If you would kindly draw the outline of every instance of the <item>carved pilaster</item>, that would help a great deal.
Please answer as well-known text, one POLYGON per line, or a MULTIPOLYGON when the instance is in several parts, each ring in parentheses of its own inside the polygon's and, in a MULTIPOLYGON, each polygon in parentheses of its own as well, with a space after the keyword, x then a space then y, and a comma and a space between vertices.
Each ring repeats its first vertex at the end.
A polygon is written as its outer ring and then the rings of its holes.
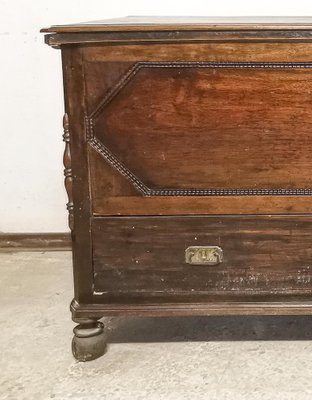
POLYGON ((68 219, 69 228, 73 231, 74 227, 73 209, 74 207, 73 203, 72 186, 73 179, 72 175, 71 158, 70 141, 69 122, 68 115, 69 114, 65 113, 63 119, 63 128, 64 132, 63 136, 63 140, 65 143, 65 148, 63 157, 64 171, 64 175, 65 177, 64 182, 68 197, 67 209, 69 214, 68 219))

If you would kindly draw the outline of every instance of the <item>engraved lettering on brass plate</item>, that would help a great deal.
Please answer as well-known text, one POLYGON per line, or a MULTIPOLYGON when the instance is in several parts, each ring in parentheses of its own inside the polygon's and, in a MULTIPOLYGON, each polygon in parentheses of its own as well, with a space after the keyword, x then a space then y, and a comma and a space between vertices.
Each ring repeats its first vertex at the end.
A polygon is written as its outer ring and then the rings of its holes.
POLYGON ((217 246, 189 246, 185 251, 185 259, 186 263, 196 265, 216 265, 221 263, 223 259, 223 252, 221 248, 217 246))

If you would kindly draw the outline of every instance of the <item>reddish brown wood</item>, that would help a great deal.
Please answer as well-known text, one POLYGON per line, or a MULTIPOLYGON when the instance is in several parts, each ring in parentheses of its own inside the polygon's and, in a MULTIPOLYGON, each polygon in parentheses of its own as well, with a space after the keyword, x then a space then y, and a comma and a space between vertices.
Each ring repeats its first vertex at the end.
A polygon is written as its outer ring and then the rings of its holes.
MULTIPOLYGON (((227 41, 221 41, 217 43, 202 42, 194 43, 187 43, 183 42, 162 44, 160 43, 151 43, 148 45, 142 43, 105 45, 101 44, 89 45, 83 48, 84 59, 86 63, 86 69, 89 67, 98 69, 109 68, 109 64, 101 64, 104 62, 124 63, 128 62, 145 61, 200 61, 205 62, 210 61, 235 62, 300 62, 311 62, 312 43, 302 40, 298 43, 284 43, 276 40, 271 43, 261 41, 256 43, 244 40, 236 43, 231 43, 227 41)), ((102 74, 103 80, 110 79, 102 74)), ((97 83, 101 84, 101 80, 97 79, 97 83)))
MULTIPOLYGON (((310 196, 214 196, 198 197, 189 196, 171 197, 167 196, 147 197, 126 196, 106 197, 102 187, 97 196, 93 198, 93 205, 94 215, 100 216, 109 215, 177 215, 189 214, 191 215, 214 214, 304 214, 311 213, 312 207, 310 196)), ((107 195, 111 194, 107 191, 107 195)))
POLYGON ((190 192, 201 189, 219 191, 247 189, 249 194, 260 189, 290 189, 307 189, 312 185, 309 171, 312 137, 310 107, 312 85, 309 79, 312 64, 232 63, 168 63, 138 63, 119 79, 114 89, 91 114, 92 122, 90 129, 98 144, 103 146, 102 155, 107 150, 127 168, 129 180, 131 174, 147 187, 146 191, 158 189, 159 195, 166 194, 167 189, 173 189, 173 195, 181 189, 190 192))
POLYGON ((49 44, 62 47, 65 100, 64 138, 66 145, 64 157, 65 183, 69 196, 70 226, 74 214, 73 247, 75 297, 71 307, 73 318, 79 325, 74 342, 76 357, 83 360, 94 343, 93 358, 103 353, 103 327, 96 321, 104 315, 139 315, 312 314, 311 233, 312 186, 311 177, 311 121, 312 20, 223 21, 218 25, 212 21, 133 21, 129 20, 50 28, 46 39, 49 44), (224 262, 212 267, 186 264, 183 258, 186 246, 198 245, 217 245, 224 250, 224 262))
MULTIPOLYGON (((127 169, 136 176, 140 175, 140 169, 145 174, 152 174, 157 179, 164 179, 167 175, 170 179, 167 185, 161 186, 173 188, 172 178, 178 178, 181 171, 185 165, 185 175, 191 177, 192 189, 205 189, 204 184, 209 183, 209 178, 218 179, 222 178, 225 187, 220 188, 236 189, 241 185, 243 189, 282 189, 284 184, 284 189, 299 189, 298 194, 304 194, 301 189, 309 189, 309 183, 310 179, 308 166, 309 162, 305 144, 310 134, 308 127, 309 112, 307 107, 304 115, 301 100, 301 93, 298 86, 305 84, 301 77, 309 75, 309 64, 304 64, 304 68, 292 68, 302 65, 294 63, 285 64, 288 68, 275 68, 275 64, 265 70, 249 68, 216 69, 220 76, 229 78, 222 80, 222 89, 233 87, 232 105, 234 114, 236 107, 242 107, 241 103, 235 104, 235 97, 244 99, 244 93, 248 90, 255 102, 251 105, 247 95, 245 101, 245 114, 235 114, 234 118, 223 118, 222 109, 216 108, 212 111, 220 114, 218 118, 209 118, 210 114, 203 114, 204 123, 198 118, 203 127, 201 136, 197 136, 190 147, 188 142, 184 143, 178 140, 178 135, 170 135, 171 129, 178 131, 189 129, 186 119, 178 124, 169 125, 168 118, 159 118, 162 133, 166 142, 174 144, 161 150, 162 142, 158 140, 149 140, 150 131, 147 120, 143 117, 146 113, 135 112, 131 105, 131 100, 133 96, 128 93, 132 84, 139 88, 145 87, 140 80, 141 69, 134 75, 130 72, 131 80, 120 91, 116 90, 129 74, 129 69, 136 70, 135 64, 117 62, 111 63, 96 62, 95 59, 86 63, 86 74, 88 85, 87 99, 92 99, 89 108, 89 115, 94 110, 98 109, 98 115, 93 122, 94 131, 98 130, 98 138, 105 138, 105 131, 108 135, 107 140, 116 144, 120 147, 113 146, 111 153, 118 155, 118 149, 125 149, 125 159, 117 157, 127 167, 127 158, 136 165, 136 170, 131 171, 130 162, 127 169), (246 146, 243 140, 235 141, 237 133, 225 140, 220 139, 225 135, 224 126, 227 120, 229 132, 245 132, 245 140, 249 141, 248 152, 255 150, 255 154, 245 157, 248 174, 243 173, 244 164, 240 161, 246 152, 246 146), (210 148, 210 142, 216 143, 206 133, 207 126, 216 123, 220 123, 219 130, 214 132, 217 138, 216 146, 220 143, 219 152, 214 151, 209 154, 208 160, 202 160, 206 153, 198 155, 203 148, 210 148), (294 99, 287 96, 288 90, 288 85, 294 85, 298 91, 298 102, 294 109, 294 121, 292 122, 288 111, 294 99), (243 118, 247 118, 242 129, 231 125, 236 118, 243 118), (307 129, 304 140, 298 134, 293 135, 294 128, 290 125, 296 123, 296 130, 307 129), (168 163, 167 153, 175 156, 171 163, 172 169, 163 168, 163 164, 168 163), (130 119, 122 126, 124 118, 117 117, 120 109, 130 119), (129 99, 130 105, 124 104, 116 109, 116 101, 129 99), (115 134, 121 125, 126 134, 112 135, 108 134, 114 129, 115 134), (273 89, 272 99, 265 97, 266 90, 271 85, 273 89), (178 159, 180 151, 188 153, 192 160, 185 157, 178 159), (142 121, 147 133, 141 137, 142 129, 138 121, 142 121), (112 123, 107 127, 109 120, 107 113, 111 108, 112 123), (109 102, 100 109, 96 106, 103 100, 109 102), (254 87, 253 77, 259 77, 256 83, 258 90, 254 87), (244 82, 244 75, 250 78, 250 84, 244 82), (305 183, 300 187, 293 187, 305 179, 305 183), (256 130, 259 143, 254 146, 256 130), (133 133, 137 131, 137 140, 133 142, 133 133), (229 162, 223 163, 224 154, 228 157, 229 162), (203 183, 198 186, 193 184, 200 179, 203 183), (218 167, 223 168, 223 172, 215 173, 218 167), (129 131, 132 120, 137 122, 129 131), (236 179, 226 179, 229 173, 236 179), (150 168, 146 167, 141 158, 149 164, 150 168), (162 152, 167 160, 159 158, 162 152), (269 128, 264 129, 263 119, 269 128), (268 75, 270 77, 269 86, 266 81, 268 75), (277 137, 283 133, 282 141, 277 137), (250 120, 249 113, 255 114, 250 120), (241 77, 241 81, 237 82, 237 76, 241 77), (131 145, 131 153, 126 150, 131 145), (199 166, 203 169, 198 174, 199 166), (236 78, 231 79, 232 72, 236 78), (281 146, 287 148, 285 153, 281 146), (237 90, 241 90, 241 95, 238 94, 237 90), (249 179, 248 187, 245 180, 249 179), (116 92, 115 96, 108 94, 116 92), (175 168, 178 162, 180 168, 175 168), (187 168, 191 163, 192 169, 187 168), (297 154, 293 158, 290 154, 297 154), (297 166, 301 162, 302 168, 297 166), (145 149, 141 146, 150 146, 145 149), (264 134, 265 129, 269 135, 264 134), (300 110, 297 114, 296 107, 300 110), (114 75, 109 71, 115 71, 114 75), (96 95, 97 101, 93 101, 96 95)), ((124 177, 128 174, 116 174, 108 164, 92 151, 90 155, 93 205, 93 210, 97 215, 132 214, 163 214, 170 213, 174 214, 185 213, 250 213, 309 213, 311 209, 309 199, 301 198, 295 203, 290 199, 283 200, 277 197, 267 199, 260 196, 252 197, 248 199, 239 198, 234 200, 213 198, 205 200, 197 197, 196 202, 183 198, 157 200, 150 199, 142 201, 133 197, 140 195, 140 189, 135 185, 130 191, 131 182, 124 177), (122 201, 122 196, 127 196, 127 202, 122 201), (100 175, 101 179, 96 178, 100 175)), ((157 94, 165 90, 157 90, 154 95, 148 96, 148 101, 142 99, 142 106, 158 101, 163 110, 168 113, 166 98, 162 103, 162 97, 157 94)), ((141 182, 149 184, 143 187, 143 194, 149 194, 149 187, 154 188, 149 182, 144 182, 141 176, 141 182)), ((187 79, 190 79, 190 73, 195 76, 194 68, 181 69, 187 72, 187 79)), ((187 189, 185 179, 182 179, 180 189, 187 189)), ((309 89, 304 90, 307 102, 309 102, 309 89)), ((201 111, 195 108, 192 112, 197 115, 201 111)), ((202 98, 202 110, 207 105, 202 98)), ((143 70, 154 70, 147 65, 143 70)), ((207 101, 211 100, 208 95, 211 91, 207 90, 207 101)), ((214 107, 215 99, 214 97, 210 107, 214 107)), ((84 49, 88 57, 89 49, 84 49)), ((206 69, 210 71, 216 71, 212 68, 206 69)), ((269 191, 266 195, 275 194, 269 191)), ((199 135, 197 128, 195 135, 199 135)), ((217 94, 219 89, 214 89, 217 94)), ((231 193, 237 195, 237 191, 231 193)), ((107 142, 106 148, 110 147, 107 142)), ((276 191, 281 194, 285 192, 276 191)), ((174 122, 174 112, 172 116, 174 122)), ((202 195, 202 191, 197 194, 202 195)))

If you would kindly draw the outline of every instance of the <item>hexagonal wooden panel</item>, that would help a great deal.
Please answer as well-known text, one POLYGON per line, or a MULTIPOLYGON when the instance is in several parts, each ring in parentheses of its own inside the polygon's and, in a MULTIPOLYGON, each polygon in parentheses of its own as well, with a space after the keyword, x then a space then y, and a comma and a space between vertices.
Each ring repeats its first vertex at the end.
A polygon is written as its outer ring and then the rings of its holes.
POLYGON ((310 111, 312 96, 311 64, 287 63, 172 63, 140 62, 125 74, 89 117, 89 133, 94 145, 110 163, 145 195, 155 195, 266 194, 310 194, 311 174, 305 172, 311 169, 310 150, 312 139, 312 115, 310 111))

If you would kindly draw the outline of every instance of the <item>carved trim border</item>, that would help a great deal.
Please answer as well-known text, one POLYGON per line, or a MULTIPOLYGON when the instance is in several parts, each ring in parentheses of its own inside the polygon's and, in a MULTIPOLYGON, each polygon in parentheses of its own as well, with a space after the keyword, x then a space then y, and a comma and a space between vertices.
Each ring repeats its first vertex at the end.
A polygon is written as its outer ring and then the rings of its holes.
POLYGON ((93 127, 93 121, 91 118, 85 117, 86 133, 87 141, 97 152, 103 156, 109 164, 115 168, 118 172, 129 180, 133 185, 136 189, 144 195, 149 195, 150 189, 134 174, 115 156, 111 153, 109 149, 99 140, 95 137, 93 127))
POLYGON ((197 189, 193 188, 187 189, 163 188, 159 189, 154 189, 147 186, 134 174, 99 140, 94 135, 93 122, 104 107, 129 83, 142 68, 200 68, 261 69, 312 69, 312 62, 203 62, 144 62, 136 62, 121 78, 113 88, 106 95, 90 115, 86 118, 87 140, 90 145, 98 152, 122 175, 126 177, 143 196, 276 196, 312 196, 312 189, 290 189, 282 188, 272 189, 268 188, 260 189, 243 188, 221 189, 197 189))

